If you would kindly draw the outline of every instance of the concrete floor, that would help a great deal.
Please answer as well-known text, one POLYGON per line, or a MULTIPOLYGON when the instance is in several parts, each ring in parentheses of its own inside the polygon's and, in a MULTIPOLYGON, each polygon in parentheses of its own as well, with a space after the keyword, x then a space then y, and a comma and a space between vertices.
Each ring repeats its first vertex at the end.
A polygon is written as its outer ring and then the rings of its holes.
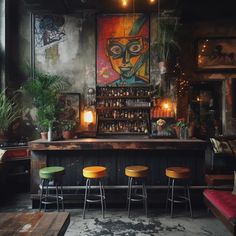
MULTIPOLYGON (((82 208, 77 209, 65 209, 71 213, 71 222, 65 235, 68 236, 97 236, 104 235, 111 236, 115 235, 120 236, 155 236, 153 235, 163 236, 228 236, 232 235, 227 230, 222 223, 204 209, 194 209, 194 217, 192 218, 188 217, 184 208, 183 211, 179 208, 175 213, 175 218, 170 218, 168 214, 162 209, 154 208, 156 209, 149 209, 149 215, 147 219, 144 215, 144 211, 138 207, 131 210, 131 218, 127 218, 127 212, 121 208, 107 209, 105 219, 102 218, 101 211, 97 208, 92 208, 86 212, 86 219, 82 220, 82 208)), ((32 211, 31 207, 31 203, 29 198, 29 194, 19 194, 14 197, 0 206, 0 212, 7 211, 32 211)))

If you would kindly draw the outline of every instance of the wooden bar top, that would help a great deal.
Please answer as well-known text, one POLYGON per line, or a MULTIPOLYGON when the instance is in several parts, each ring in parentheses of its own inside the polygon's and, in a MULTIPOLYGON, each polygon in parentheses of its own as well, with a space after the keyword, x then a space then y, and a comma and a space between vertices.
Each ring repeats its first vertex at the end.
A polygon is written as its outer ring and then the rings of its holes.
POLYGON ((39 236, 50 236, 48 235, 59 236, 64 235, 69 225, 70 221, 70 217, 69 213, 63 212, 30 212, 26 213, 14 212, 9 213, 0 213, 0 235, 13 235, 18 236, 16 235, 39 236))
POLYGON ((34 151, 47 150, 106 150, 114 149, 127 150, 143 150, 147 149, 152 150, 204 150, 207 144, 206 141, 197 139, 164 139, 142 138, 138 138, 132 137, 132 139, 128 138, 119 139, 115 138, 84 138, 67 140, 55 141, 50 141, 52 142, 41 140, 37 140, 29 142, 29 146, 30 150, 34 151))

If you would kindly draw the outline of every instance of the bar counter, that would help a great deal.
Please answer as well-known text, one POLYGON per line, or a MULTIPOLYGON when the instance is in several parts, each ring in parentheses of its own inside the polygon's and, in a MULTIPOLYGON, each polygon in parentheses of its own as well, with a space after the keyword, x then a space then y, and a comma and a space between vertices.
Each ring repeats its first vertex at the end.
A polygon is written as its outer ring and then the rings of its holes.
POLYGON ((66 189, 72 189, 77 187, 82 189, 85 185, 85 181, 82 175, 82 171, 83 167, 91 165, 103 165, 107 167, 108 171, 108 175, 104 181, 106 188, 125 188, 127 185, 127 178, 124 174, 125 167, 129 165, 147 165, 150 169, 146 184, 150 187, 167 185, 167 179, 165 175, 165 168, 169 166, 186 166, 191 168, 192 171, 191 186, 201 186, 204 182, 205 158, 205 151, 207 144, 204 140, 192 139, 185 140, 179 139, 165 139, 137 138, 133 137, 120 139, 116 138, 89 138, 47 142, 49 141, 36 140, 29 142, 29 147, 31 151, 31 194, 37 196, 40 182, 39 175, 39 169, 48 166, 64 166, 66 173, 63 177, 63 184, 66 189))
POLYGON ((164 139, 142 138, 136 138, 132 137, 132 139, 110 138, 88 138, 68 140, 56 141, 49 142, 47 141, 38 140, 30 142, 29 146, 31 150, 41 151, 46 150, 50 151, 61 150, 102 150, 106 149, 111 150, 109 149, 134 150, 141 150, 145 149, 156 150, 201 150, 205 149, 206 143, 205 141, 197 139, 164 139))

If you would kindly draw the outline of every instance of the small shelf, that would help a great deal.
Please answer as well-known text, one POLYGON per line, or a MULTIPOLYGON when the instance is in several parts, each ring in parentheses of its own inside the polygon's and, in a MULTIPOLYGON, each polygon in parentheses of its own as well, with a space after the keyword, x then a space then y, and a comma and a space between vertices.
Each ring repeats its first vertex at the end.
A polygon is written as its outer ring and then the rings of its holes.
POLYGON ((95 108, 98 110, 113 110, 120 109, 118 110, 122 109, 126 110, 124 109, 130 109, 128 110, 133 109, 133 110, 142 109, 150 109, 150 106, 129 106, 115 107, 111 107, 99 106, 95 108))
POLYGON ((102 132, 103 135, 112 135, 110 134, 115 135, 148 135, 148 133, 142 132, 116 132, 110 131, 112 132, 102 132))
POLYGON ((145 117, 141 117, 143 118, 100 118, 100 121, 115 121, 113 120, 120 121, 139 121, 147 118, 145 117))
POLYGON ((149 96, 98 96, 95 98, 100 99, 105 99, 103 100, 112 99, 148 99, 151 97, 149 96))

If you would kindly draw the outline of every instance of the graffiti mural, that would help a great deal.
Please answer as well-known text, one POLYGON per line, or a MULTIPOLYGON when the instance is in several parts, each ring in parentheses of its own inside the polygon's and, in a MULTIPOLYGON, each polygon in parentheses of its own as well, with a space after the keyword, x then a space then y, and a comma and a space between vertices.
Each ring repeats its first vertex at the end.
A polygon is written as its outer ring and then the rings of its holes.
POLYGON ((78 69, 79 59, 78 55, 82 49, 80 40, 82 32, 84 28, 82 19, 76 16, 62 15, 41 15, 37 14, 39 15, 35 15, 35 19, 33 29, 35 33, 34 38, 35 46, 34 51, 35 65, 38 70, 44 71, 48 73, 57 74, 59 73, 67 77, 70 76, 66 70, 67 67, 70 71, 72 67, 76 69, 76 74, 78 69))
POLYGON ((36 48, 40 48, 50 46, 61 41, 63 41, 66 35, 64 30, 65 18, 62 16, 55 16, 51 15, 39 16, 35 15, 35 46, 36 48))
POLYGON ((128 85, 144 85, 149 83, 149 17, 144 14, 130 14, 126 15, 102 15, 98 17, 98 24, 97 31, 98 29, 97 44, 97 85, 125 86, 128 85))

